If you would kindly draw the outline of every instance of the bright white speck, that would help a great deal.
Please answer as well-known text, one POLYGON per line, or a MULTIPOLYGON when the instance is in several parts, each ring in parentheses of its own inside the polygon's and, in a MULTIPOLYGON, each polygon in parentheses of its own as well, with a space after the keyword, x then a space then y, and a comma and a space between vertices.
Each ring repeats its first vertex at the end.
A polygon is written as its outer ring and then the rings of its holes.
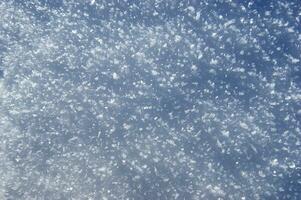
POLYGON ((113 79, 115 80, 119 79, 119 75, 118 74, 114 72, 112 75, 113 79))

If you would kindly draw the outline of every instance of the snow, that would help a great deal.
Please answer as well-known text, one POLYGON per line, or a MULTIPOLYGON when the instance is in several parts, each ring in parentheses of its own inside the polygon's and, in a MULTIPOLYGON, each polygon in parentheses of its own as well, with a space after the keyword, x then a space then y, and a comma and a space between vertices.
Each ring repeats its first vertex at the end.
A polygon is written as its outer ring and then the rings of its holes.
POLYGON ((25 1, 5 0, 0 3, 0 199, 192 199, 253 199, 300 200, 301 106, 300 61, 301 57, 300 4, 296 1, 283 0, 269 1, 204 0, 200 1, 171 0, 161 1, 147 0, 143 1, 109 0, 55 1, 29 0, 25 1))
POLYGON ((118 74, 114 72, 112 75, 113 79, 115 80, 119 79, 119 75, 118 74))

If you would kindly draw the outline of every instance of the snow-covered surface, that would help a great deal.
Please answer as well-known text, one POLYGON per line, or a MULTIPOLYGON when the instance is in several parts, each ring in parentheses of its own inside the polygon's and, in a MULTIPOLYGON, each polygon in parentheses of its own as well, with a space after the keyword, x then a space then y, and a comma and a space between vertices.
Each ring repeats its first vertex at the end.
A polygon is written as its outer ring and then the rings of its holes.
POLYGON ((297 200, 301 198, 301 47, 301 2, 297 0, 252 1, 224 0, 71 0, 2 0, 0 6, 0 120, 0 199, 145 199, 149 200, 166 199, 192 200, 207 199, 261 199, 297 200))

